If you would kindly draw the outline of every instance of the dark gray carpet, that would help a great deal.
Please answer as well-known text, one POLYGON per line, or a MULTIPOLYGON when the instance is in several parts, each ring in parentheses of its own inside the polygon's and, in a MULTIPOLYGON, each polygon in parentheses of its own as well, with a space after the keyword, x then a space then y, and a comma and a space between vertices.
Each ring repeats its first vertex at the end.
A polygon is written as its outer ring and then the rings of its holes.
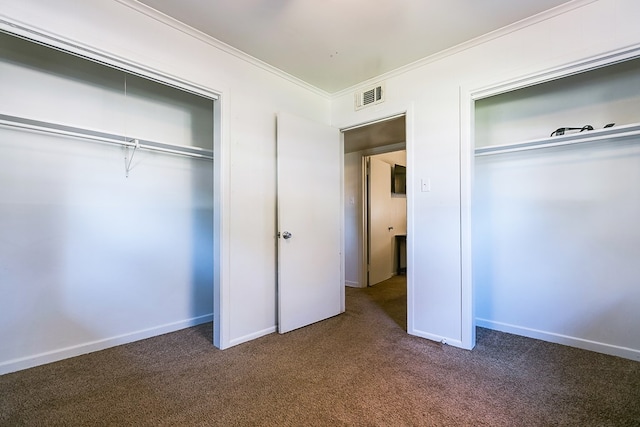
POLYGON ((478 346, 471 352, 406 335, 405 281, 397 278, 368 289, 347 289, 347 313, 284 335, 273 334, 221 352, 211 345, 211 323, 0 377, 0 426, 97 425, 184 426, 336 426, 640 426, 640 363, 632 361, 479 328, 478 346))

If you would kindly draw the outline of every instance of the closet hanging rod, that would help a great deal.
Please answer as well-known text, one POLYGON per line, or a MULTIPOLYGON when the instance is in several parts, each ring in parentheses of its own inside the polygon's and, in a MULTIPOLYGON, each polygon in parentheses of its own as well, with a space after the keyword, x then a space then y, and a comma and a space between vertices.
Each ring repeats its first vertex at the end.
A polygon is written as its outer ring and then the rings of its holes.
POLYGON ((636 124, 626 125, 571 134, 510 144, 499 145, 476 148, 474 151, 476 157, 522 151, 555 147, 607 140, 637 137, 640 136, 640 124, 636 124))
POLYGON ((166 143, 144 140, 136 138, 102 132, 42 121, 27 119, 22 117, 0 114, 0 126, 5 127, 16 128, 41 133, 53 134, 98 142, 118 145, 128 147, 132 147, 136 146, 135 139, 139 141, 138 147, 141 149, 196 158, 213 160, 213 152, 202 148, 166 143))

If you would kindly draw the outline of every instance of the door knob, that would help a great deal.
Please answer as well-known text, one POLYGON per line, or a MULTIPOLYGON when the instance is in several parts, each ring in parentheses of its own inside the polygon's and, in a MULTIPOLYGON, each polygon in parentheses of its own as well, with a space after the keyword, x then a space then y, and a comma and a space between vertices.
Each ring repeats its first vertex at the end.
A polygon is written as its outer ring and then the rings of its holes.
POLYGON ((292 236, 290 232, 286 231, 282 233, 282 235, 285 240, 291 238, 292 236))

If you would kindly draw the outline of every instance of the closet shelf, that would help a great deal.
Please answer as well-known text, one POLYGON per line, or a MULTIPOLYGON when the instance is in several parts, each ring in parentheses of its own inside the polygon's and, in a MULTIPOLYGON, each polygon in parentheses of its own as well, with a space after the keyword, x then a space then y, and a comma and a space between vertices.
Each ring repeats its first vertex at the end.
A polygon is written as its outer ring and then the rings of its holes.
POLYGON ((134 148, 196 158, 213 160, 213 151, 196 147, 153 141, 144 140, 122 135, 113 134, 49 122, 34 120, 16 116, 0 114, 0 126, 8 128, 16 128, 34 132, 60 135, 95 142, 105 143, 134 148))
POLYGON ((640 122, 635 124, 625 125, 570 134, 520 142, 509 144, 498 145, 476 148, 475 151, 475 156, 485 156, 513 152, 554 147, 607 140, 630 138, 640 135, 640 122))

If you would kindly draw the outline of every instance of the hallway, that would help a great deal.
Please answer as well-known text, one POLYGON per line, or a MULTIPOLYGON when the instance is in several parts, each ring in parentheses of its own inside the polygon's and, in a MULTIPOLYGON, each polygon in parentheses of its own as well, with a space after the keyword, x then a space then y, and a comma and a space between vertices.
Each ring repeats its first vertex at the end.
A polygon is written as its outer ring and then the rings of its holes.
MULTIPOLYGON (((378 306, 396 323, 405 331, 407 331, 407 275, 395 275, 388 279, 373 286, 362 289, 370 298, 378 306)), ((349 292, 347 292, 347 309, 349 309, 348 302, 349 304, 349 292)))

